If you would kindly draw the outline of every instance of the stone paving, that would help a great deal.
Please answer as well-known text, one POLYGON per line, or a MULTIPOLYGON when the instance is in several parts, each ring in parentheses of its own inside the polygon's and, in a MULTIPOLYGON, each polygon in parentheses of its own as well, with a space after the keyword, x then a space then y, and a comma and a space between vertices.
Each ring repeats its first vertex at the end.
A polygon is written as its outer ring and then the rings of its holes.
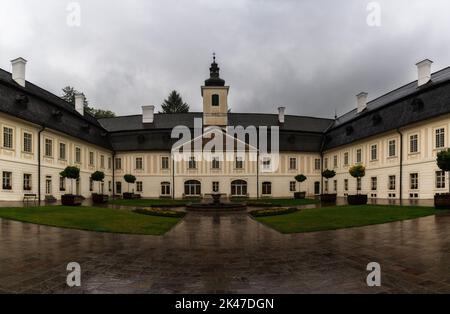
POLYGON ((246 213, 220 214, 189 213, 184 220, 163 236, 142 236, 101 233, 55 228, 0 219, 0 293, 437 293, 450 293, 450 215, 442 215, 367 227, 305 234, 282 235, 251 219, 246 213), (366 265, 370 262, 379 262, 382 268, 382 287, 370 288, 366 286, 366 265), (66 265, 73 261, 80 263, 82 270, 82 286, 77 288, 66 287, 66 265))

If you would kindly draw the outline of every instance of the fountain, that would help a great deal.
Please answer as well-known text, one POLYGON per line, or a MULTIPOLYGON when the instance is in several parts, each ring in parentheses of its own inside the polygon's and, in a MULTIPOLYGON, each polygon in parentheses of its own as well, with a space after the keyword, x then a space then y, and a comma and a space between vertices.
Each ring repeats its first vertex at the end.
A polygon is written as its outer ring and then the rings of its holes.
POLYGON ((212 193, 206 195, 211 195, 212 199, 212 202, 192 203, 187 205, 186 208, 193 211, 235 211, 246 210, 246 204, 242 203, 222 202, 221 201, 222 194, 218 193, 212 193))

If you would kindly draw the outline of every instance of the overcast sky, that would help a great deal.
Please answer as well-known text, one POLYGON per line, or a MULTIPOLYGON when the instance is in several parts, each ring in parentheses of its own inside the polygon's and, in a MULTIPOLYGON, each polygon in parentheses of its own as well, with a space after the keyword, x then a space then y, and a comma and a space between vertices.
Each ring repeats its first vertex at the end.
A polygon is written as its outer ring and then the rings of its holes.
POLYGON ((368 26, 367 18, 375 9, 367 11, 368 0, 327 1, 246 1, 242 0, 164 1, 135 0, 131 1, 78 1, 81 9, 81 27, 67 25, 69 0, 0 0, 0 67, 10 71, 10 60, 19 56, 28 59, 26 79, 60 96, 62 86, 71 85, 84 92, 93 106, 112 110, 119 114, 139 114, 141 105, 154 104, 158 111, 163 100, 173 88, 180 92, 193 111, 202 111, 200 87, 208 76, 212 52, 216 51, 222 77, 230 87, 229 104, 233 112, 276 112, 276 107, 285 105, 287 114, 333 117, 335 109, 340 115, 356 106, 355 95, 362 91, 369 92, 369 100, 416 79, 416 62, 428 57, 434 61, 433 70, 438 70, 450 65, 450 0, 396 0, 377 1, 381 9, 381 26, 368 26))

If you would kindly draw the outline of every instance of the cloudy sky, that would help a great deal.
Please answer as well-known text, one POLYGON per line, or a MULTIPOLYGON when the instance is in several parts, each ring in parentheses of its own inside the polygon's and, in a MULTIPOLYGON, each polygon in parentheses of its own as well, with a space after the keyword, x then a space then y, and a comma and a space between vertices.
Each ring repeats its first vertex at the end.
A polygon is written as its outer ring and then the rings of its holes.
POLYGON ((225 0, 154 1, 142 0, 120 1, 84 0, 76 2, 80 10, 80 27, 68 25, 67 20, 73 21, 76 6, 71 6, 71 1, 57 0, 0 0, 0 67, 10 71, 10 60, 19 56, 28 59, 26 79, 59 95, 62 87, 72 85, 87 95, 92 106, 112 110, 119 114, 138 114, 141 105, 152 104, 160 108, 160 104, 171 90, 177 89, 195 112, 201 110, 200 84, 208 77, 212 51, 216 51, 222 78, 231 86, 229 104, 233 112, 275 112, 277 106, 287 106, 287 114, 294 114, 333 117, 335 110, 341 115, 356 106, 355 94, 367 90, 371 99, 416 79, 415 63, 427 57, 434 61, 433 70, 438 70, 450 65, 450 0, 394 0, 378 1, 381 26, 372 26, 377 9, 366 6, 373 1, 357 0, 265 1, 225 0))

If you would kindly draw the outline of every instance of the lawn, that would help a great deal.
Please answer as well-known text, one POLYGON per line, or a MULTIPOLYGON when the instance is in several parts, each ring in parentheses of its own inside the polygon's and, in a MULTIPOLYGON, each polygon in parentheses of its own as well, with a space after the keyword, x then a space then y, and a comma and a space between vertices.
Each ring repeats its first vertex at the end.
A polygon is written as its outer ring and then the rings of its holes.
POLYGON ((177 200, 169 199, 118 199, 114 200, 109 200, 109 204, 121 205, 123 206, 144 207, 148 207, 152 206, 156 207, 161 206, 184 206, 189 203, 198 202, 198 200, 191 200, 175 199, 177 200))
POLYGON ((253 206, 259 204, 257 203, 268 204, 270 203, 273 206, 285 207, 290 206, 296 206, 314 204, 318 203, 320 201, 313 199, 296 199, 292 198, 284 199, 260 198, 262 199, 249 199, 247 202, 253 206))
POLYGON ((180 221, 180 218, 149 216, 126 211, 107 208, 90 207, 80 206, 76 207, 64 206, 44 206, 40 207, 8 208, 0 208, 0 218, 4 218, 19 221, 51 226, 92 231, 151 235, 161 235, 165 233, 180 221))
POLYGON ((306 209, 295 213, 278 216, 254 218, 258 221, 282 233, 300 233, 340 229, 345 228, 355 227, 378 224, 427 216, 435 214, 437 210, 427 207, 413 207, 365 205, 366 206, 344 206, 328 207, 312 209, 306 209))

